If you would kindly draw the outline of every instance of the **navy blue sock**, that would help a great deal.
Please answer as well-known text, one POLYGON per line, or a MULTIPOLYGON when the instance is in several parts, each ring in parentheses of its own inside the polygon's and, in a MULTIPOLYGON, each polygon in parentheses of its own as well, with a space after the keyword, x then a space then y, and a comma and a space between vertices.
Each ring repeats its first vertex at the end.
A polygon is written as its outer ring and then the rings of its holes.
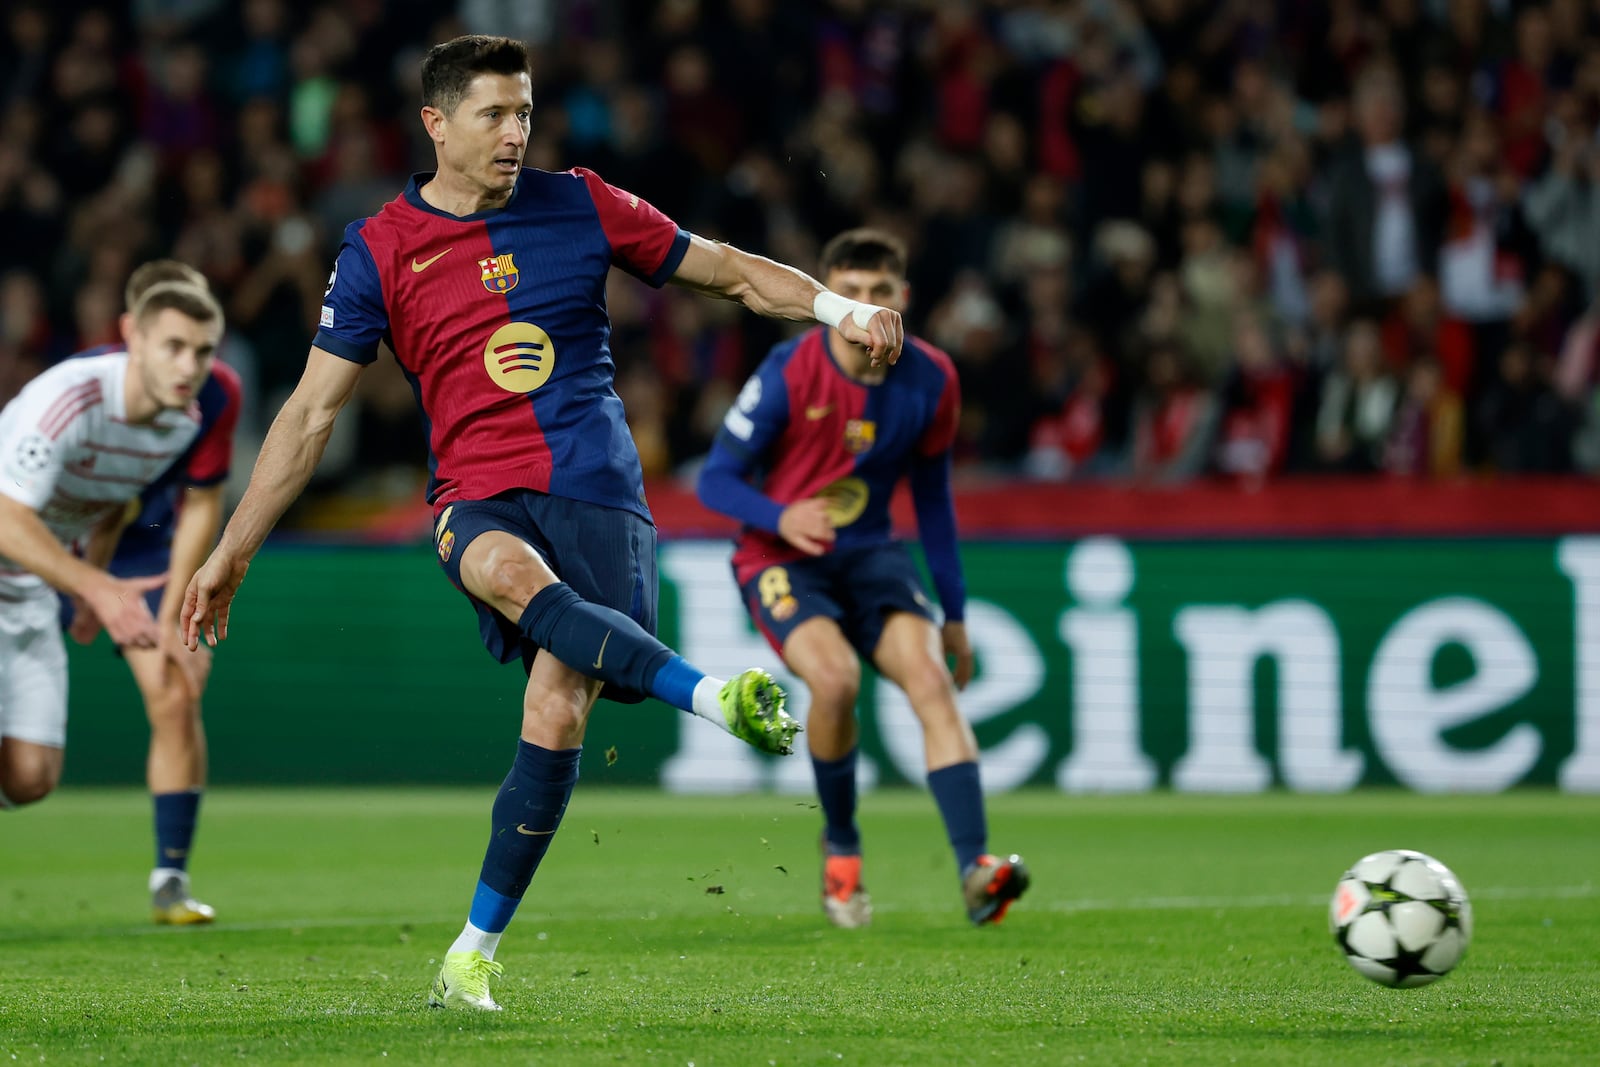
POLYGON ((469 919, 475 927, 495 934, 504 930, 527 888, 560 823, 577 778, 581 748, 552 751, 519 739, 516 759, 495 800, 492 811, 491 833, 469 919))
POLYGON ((153 795, 156 867, 185 870, 196 826, 202 791, 197 789, 153 795))
POLYGON ((987 849, 987 831, 984 803, 977 761, 967 761, 929 772, 928 783, 941 814, 960 871, 965 872, 987 849))
POLYGON ((860 835, 855 819, 857 800, 856 772, 857 766, 857 749, 836 760, 824 760, 811 757, 820 803, 825 819, 824 842, 829 854, 853 855, 860 853, 860 835))
MULTIPOLYGON (((626 615, 612 609, 584 601, 566 583, 555 583, 537 592, 525 609, 517 625, 523 634, 569 667, 595 678, 654 696, 684 710, 692 710, 691 703, 669 698, 654 685, 664 666, 677 657, 673 652, 626 615)), ((680 686, 673 686, 671 696, 681 698, 680 686)))

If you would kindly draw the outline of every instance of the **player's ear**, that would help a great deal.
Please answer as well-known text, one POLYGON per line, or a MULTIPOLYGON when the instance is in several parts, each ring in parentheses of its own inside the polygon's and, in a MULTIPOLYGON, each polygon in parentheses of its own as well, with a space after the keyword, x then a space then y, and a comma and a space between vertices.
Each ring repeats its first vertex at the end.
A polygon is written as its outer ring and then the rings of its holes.
POLYGON ((447 117, 442 111, 430 105, 425 105, 420 109, 420 114, 424 127, 431 140, 438 144, 444 140, 443 127, 447 117))
POLYGON ((133 314, 125 311, 119 317, 118 321, 119 329, 119 334, 126 345, 133 332, 135 324, 133 314))

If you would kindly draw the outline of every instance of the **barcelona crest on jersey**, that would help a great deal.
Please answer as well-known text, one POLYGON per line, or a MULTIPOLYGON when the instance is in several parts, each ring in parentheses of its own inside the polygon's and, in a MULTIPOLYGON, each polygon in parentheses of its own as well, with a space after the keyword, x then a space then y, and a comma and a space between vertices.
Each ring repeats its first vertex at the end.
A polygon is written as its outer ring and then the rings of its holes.
POLYGON ((514 288, 518 281, 519 274, 511 253, 488 257, 477 262, 482 270, 482 282, 486 290, 493 293, 504 293, 514 288))
POLYGON ((844 434, 844 446, 851 454, 860 454, 870 449, 875 442, 876 430, 876 422, 872 420, 858 419, 849 419, 846 424, 844 434))

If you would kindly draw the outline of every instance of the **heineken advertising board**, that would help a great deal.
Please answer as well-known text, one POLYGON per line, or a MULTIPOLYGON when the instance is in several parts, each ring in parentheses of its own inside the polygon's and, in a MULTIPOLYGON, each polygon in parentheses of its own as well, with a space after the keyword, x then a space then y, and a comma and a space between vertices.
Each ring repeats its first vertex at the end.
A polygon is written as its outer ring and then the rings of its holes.
MULTIPOLYGON (((1600 792, 1600 537, 1557 540, 1316 541, 984 543, 963 546, 979 672, 960 700, 978 735, 989 791, 1043 784, 1071 792, 1288 790, 1326 792, 1389 784, 1425 791, 1495 791, 1529 783, 1600 792)), ((206 710, 214 779, 220 782, 498 782, 513 753, 522 702, 520 670, 497 667, 477 643, 474 614, 422 549, 276 548, 259 559, 235 609, 232 638, 219 650, 206 710)), ((601 703, 591 721, 583 768, 585 782, 660 783, 679 791, 810 790, 808 761, 762 758, 703 722, 650 702, 635 706, 601 703)), ((777 661, 741 610, 728 568, 726 543, 678 541, 662 547, 662 637, 703 668, 718 674, 777 661)), ((104 643, 73 651, 68 782, 139 782, 146 731, 131 680, 104 643)), ((863 776, 867 783, 922 780, 921 732, 903 695, 866 672, 861 697, 863 776)), ((804 715, 804 687, 793 687, 791 704, 804 715)))

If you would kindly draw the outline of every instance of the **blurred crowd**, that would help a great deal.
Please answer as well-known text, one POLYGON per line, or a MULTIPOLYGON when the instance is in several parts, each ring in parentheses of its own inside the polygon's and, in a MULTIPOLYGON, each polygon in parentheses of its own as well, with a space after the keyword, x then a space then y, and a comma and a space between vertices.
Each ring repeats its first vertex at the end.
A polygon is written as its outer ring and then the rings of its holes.
MULTIPOLYGON (((433 159, 417 118, 419 57, 430 44, 462 32, 504 33, 530 41, 537 61, 529 166, 583 166, 655 203, 689 229, 810 268, 822 241, 849 225, 883 225, 912 248, 910 327, 955 357, 966 398, 957 456, 964 469, 1048 479, 1181 480, 1212 475, 1254 482, 1289 471, 1383 472, 1404 476, 1600 470, 1600 9, 1597 0, 1029 0, 791 3, 774 0, 362 0, 137 0, 114 6, 11 0, 0 38, 0 399, 54 358, 114 338, 122 281, 139 260, 171 253, 210 276, 230 313, 227 354, 249 383, 248 433, 259 433, 299 374, 344 223, 375 211, 433 159)), ((678 290, 652 291, 615 272, 609 296, 619 383, 649 473, 684 471, 703 453, 734 393, 784 327, 678 290)), ((368 375, 324 473, 332 487, 414 477, 425 457, 409 389, 389 363, 368 375)))

